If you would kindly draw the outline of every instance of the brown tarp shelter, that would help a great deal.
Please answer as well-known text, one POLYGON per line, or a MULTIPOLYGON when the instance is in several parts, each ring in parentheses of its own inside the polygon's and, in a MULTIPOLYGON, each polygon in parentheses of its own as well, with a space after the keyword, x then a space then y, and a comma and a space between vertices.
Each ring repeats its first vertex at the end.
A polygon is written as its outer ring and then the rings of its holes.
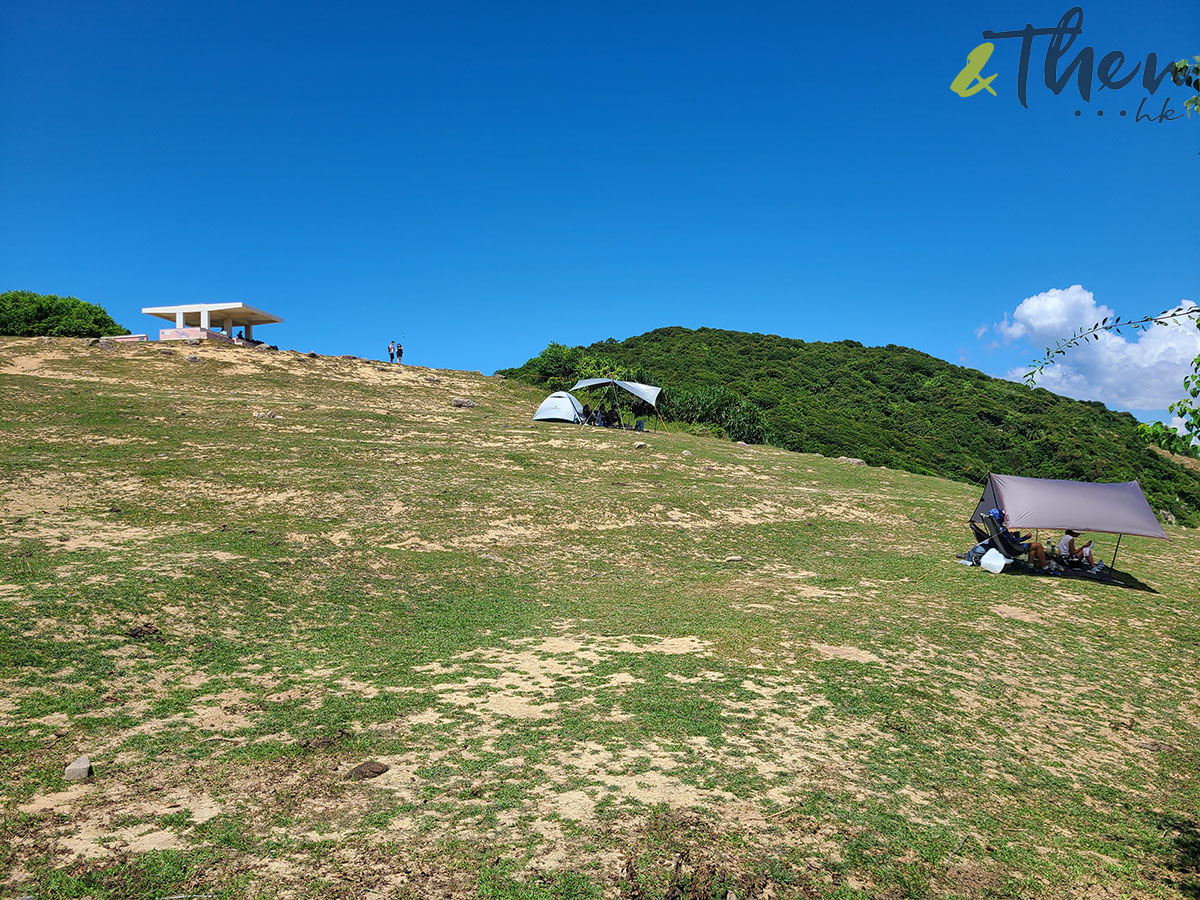
POLYGON ((991 508, 1004 510, 1005 520, 1002 524, 1014 529, 1026 528, 1056 530, 1074 529, 1079 531, 1134 535, 1166 539, 1166 534, 1151 509, 1137 481, 1118 483, 1093 483, 990 474, 982 497, 970 521, 981 522, 991 508))

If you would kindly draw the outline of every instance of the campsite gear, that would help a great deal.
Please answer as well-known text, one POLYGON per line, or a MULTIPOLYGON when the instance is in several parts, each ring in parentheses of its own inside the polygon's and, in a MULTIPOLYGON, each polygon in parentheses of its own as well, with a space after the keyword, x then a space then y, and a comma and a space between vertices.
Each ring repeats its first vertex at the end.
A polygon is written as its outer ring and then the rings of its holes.
MULTIPOLYGON (((570 390, 575 390, 600 386, 606 384, 612 388, 614 399, 617 399, 616 388, 619 387, 655 408, 657 413, 656 405, 658 397, 662 389, 656 386, 610 378, 589 378, 579 380, 570 390)), ((660 414, 658 418, 665 430, 669 431, 660 414)))
POLYGON ((988 478, 984 492, 971 518, 972 522, 983 522, 985 511, 1003 509, 1006 513, 1004 524, 1010 528, 1059 529, 1078 529, 1082 531, 1117 534, 1118 538, 1110 568, 1115 565, 1121 537, 1125 533, 1166 540, 1166 535, 1150 507, 1137 481, 1117 483, 1093 483, 992 474, 988 478))
POLYGON ((557 421, 578 424, 583 423, 583 407, 577 399, 568 392, 555 392, 546 398, 532 416, 535 421, 557 421))
POLYGON ((1022 544, 1017 542, 1010 533, 997 518, 989 514, 983 520, 990 534, 990 541, 1000 552, 1006 556, 1014 558, 1025 555, 1028 549, 1022 544))
POLYGON ((980 566, 989 572, 996 574, 1001 573, 1005 567, 1012 561, 1006 557, 994 548, 992 548, 985 553, 980 561, 980 566))
POLYGON ((1090 532, 1137 535, 1165 539, 1166 535, 1146 500, 1138 482, 1110 483, 1094 483, 990 474, 983 495, 970 521, 981 522, 985 512, 1001 508, 1005 514, 1004 525, 1012 529, 1020 528, 1058 530, 1073 529, 1090 532))

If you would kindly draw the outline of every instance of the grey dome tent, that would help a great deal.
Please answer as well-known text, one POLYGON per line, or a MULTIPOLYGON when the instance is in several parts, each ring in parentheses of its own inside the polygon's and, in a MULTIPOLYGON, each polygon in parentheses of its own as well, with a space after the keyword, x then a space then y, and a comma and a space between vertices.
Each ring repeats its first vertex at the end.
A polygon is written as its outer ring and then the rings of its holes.
POLYGON ((577 424, 581 423, 583 419, 583 407, 575 397, 568 392, 556 392, 547 397, 539 406, 532 417, 536 421, 556 421, 577 424))
POLYGON ((1054 530, 1074 529, 1081 531, 1118 534, 1117 549, 1122 535, 1127 534, 1163 539, 1167 537, 1145 497, 1137 481, 1118 483, 1094 483, 989 474, 983 495, 971 518, 971 522, 982 523, 989 510, 997 508, 1004 512, 1005 522, 998 523, 1013 529, 1028 528, 1054 530))

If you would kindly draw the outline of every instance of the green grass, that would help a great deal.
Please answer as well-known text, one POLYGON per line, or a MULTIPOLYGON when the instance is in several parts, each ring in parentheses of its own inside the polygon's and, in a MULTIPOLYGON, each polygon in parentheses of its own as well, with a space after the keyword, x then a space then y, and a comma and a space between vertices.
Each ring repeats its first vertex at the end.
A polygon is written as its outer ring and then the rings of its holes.
POLYGON ((1194 673, 1199 635, 1195 532, 1171 527, 1169 544, 1125 538, 1120 563, 1154 589, 1144 593, 1089 583, 986 574, 954 564, 977 487, 689 434, 650 434, 638 452, 632 434, 529 423, 537 391, 477 375, 204 347, 195 365, 146 345, 87 351, 77 342, 0 341, 0 524, 0 742, 6 761, 0 864, 8 893, 55 897, 466 895, 484 897, 704 896, 935 897, 1195 897, 1200 789, 1194 673), (83 752, 96 764, 94 784, 70 788, 62 766, 83 752), (390 766, 377 781, 347 782, 345 773, 368 758, 390 766), (125 632, 148 622, 161 632, 139 641, 125 632), (476 409, 453 410, 452 396, 473 397, 476 409))

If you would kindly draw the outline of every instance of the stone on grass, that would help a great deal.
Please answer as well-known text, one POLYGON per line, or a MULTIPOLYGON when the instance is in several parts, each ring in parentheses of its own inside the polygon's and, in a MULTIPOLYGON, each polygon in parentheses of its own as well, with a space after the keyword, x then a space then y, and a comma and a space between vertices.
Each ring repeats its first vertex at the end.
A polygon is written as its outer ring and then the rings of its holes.
POLYGON ((160 348, 158 352, 163 355, 176 355, 176 350, 169 348, 160 348))
POLYGON ((184 357, 184 361, 190 363, 197 363, 201 362, 201 357, 194 355, 189 355, 184 357))
POLYGON ((64 779, 71 782, 76 782, 83 781, 92 776, 94 771, 89 758, 85 755, 80 757, 65 767, 64 774, 64 779))
POLYGON ((865 466, 866 464, 863 459, 847 457, 843 456, 837 458, 836 461, 842 462, 850 465, 859 466, 865 466))
POLYGON ((470 399, 455 397, 452 401, 452 406, 460 408, 473 408, 477 406, 476 402, 470 399))
POLYGON ((739 562, 743 561, 743 557, 740 555, 730 555, 725 558, 725 562, 739 562))
POLYGON ((437 377, 433 376, 426 376, 424 380, 427 382, 434 384, 438 384, 441 383, 441 379, 437 377))
POLYGON ((389 767, 385 764, 381 763, 377 761, 369 760, 358 765, 347 773, 346 778, 350 780, 362 780, 377 777, 387 771, 389 767))
POLYGON ((158 635, 161 633, 159 628, 152 624, 147 623, 142 625, 138 625, 131 628, 126 632, 127 636, 137 639, 147 638, 158 635))
POLYGON ((643 441, 638 441, 633 444, 633 449, 637 450, 646 448, 648 445, 643 441))
POLYGON ((691 451, 687 450, 682 451, 682 456, 686 457, 690 457, 693 455, 691 451))

